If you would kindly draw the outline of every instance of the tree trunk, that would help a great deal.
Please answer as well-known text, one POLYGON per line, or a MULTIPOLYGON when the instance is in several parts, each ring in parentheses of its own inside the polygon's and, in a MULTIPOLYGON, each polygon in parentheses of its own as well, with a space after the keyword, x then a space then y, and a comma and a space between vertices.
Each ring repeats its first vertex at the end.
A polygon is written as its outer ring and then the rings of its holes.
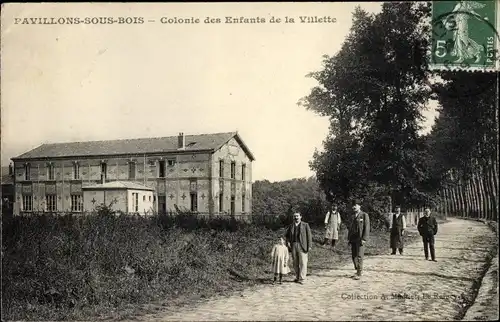
POLYGON ((473 174, 471 174, 471 176, 468 181, 468 185, 470 198, 471 209, 472 217, 474 218, 478 218, 477 207, 476 202, 476 198, 474 185, 473 174))
POLYGON ((458 200, 457 199, 457 187, 452 187, 450 188, 451 202, 451 208, 450 212, 452 213, 452 216, 457 216, 458 212, 457 211, 458 200))
POLYGON ((474 203, 472 191, 471 183, 470 179, 468 179, 465 184, 466 184, 467 200, 469 217, 473 218, 477 218, 475 216, 474 207, 474 203))
POLYGON ((467 183, 465 180, 463 183, 463 189, 465 209, 466 217, 469 218, 471 217, 470 204, 469 192, 468 190, 467 183))
POLYGON ((478 179, 478 175, 476 171, 473 175, 472 181, 475 197, 476 209, 478 218, 479 218, 483 219, 484 214, 482 210, 482 206, 481 197, 478 179))
POLYGON ((440 201, 442 211, 446 219, 448 216, 449 211, 448 210, 448 205, 449 199, 448 201, 449 195, 448 197, 447 189, 443 188, 441 190, 440 196, 441 194, 441 203, 440 201))
POLYGON ((467 217, 467 213, 465 210, 465 209, 464 188, 462 184, 462 180, 460 180, 457 187, 458 205, 458 211, 461 217, 467 217))
POLYGON ((498 177, 496 169, 497 166, 495 162, 493 162, 490 168, 489 175, 489 179, 491 190, 491 198, 490 196, 493 206, 493 210, 494 220, 498 220, 498 177))
POLYGON ((455 184, 451 189, 453 201, 452 210, 454 216, 460 216, 459 207, 460 204, 458 187, 455 184))
POLYGON ((482 205, 484 213, 484 217, 489 220, 490 220, 489 206, 488 203, 488 195, 485 184, 485 175, 483 167, 481 170, 481 175, 479 179, 479 182, 481 191, 482 201, 482 205))

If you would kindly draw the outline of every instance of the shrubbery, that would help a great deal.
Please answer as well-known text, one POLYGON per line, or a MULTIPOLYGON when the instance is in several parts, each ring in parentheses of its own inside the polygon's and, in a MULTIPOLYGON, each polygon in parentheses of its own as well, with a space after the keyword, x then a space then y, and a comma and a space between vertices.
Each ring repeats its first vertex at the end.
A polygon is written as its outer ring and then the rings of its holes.
POLYGON ((187 214, 173 215, 161 215, 149 217, 114 215, 102 210, 100 213, 86 216, 41 214, 32 216, 17 216, 3 220, 2 269, 2 312, 6 319, 77 319, 82 312, 102 309, 104 311, 128 303, 145 303, 153 300, 187 292, 203 292, 204 288, 223 289, 231 278, 250 278, 257 276, 268 264, 268 252, 286 221, 284 217, 270 217, 249 223, 230 218, 204 218, 187 214))

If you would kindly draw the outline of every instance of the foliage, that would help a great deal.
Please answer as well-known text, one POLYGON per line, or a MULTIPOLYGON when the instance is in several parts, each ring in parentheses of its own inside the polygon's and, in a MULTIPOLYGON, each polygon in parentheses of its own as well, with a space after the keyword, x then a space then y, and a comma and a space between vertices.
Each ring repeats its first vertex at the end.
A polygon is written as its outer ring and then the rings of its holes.
MULTIPOLYGON (((16 216, 3 221, 2 257, 2 317, 7 320, 93 320, 97 317, 126 316, 132 307, 158 300, 164 301, 165 305, 177 306, 184 298, 195 299, 223 293, 254 283, 261 283, 271 277, 269 257, 272 246, 284 232, 282 218, 270 216, 261 216, 262 222, 247 223, 237 222, 230 218, 211 218, 195 217, 189 214, 144 216, 130 216, 101 213, 83 216, 67 215, 38 214, 34 216, 16 216)), ((350 261, 350 257, 346 255, 341 258, 332 256, 331 250, 313 247, 310 259, 310 270, 325 268, 330 269, 350 261)), ((387 234, 375 230, 370 238, 369 253, 375 254, 387 251, 387 234)), ((345 227, 340 234, 341 241, 338 248, 348 254, 345 227)), ((321 242, 325 230, 313 229, 314 242, 321 242)))
POLYGON ((456 71, 452 72, 439 72, 444 81, 434 86, 440 105, 440 116, 433 127, 432 131, 427 138, 431 156, 430 160, 433 172, 439 187, 449 184, 452 178, 448 175, 451 171, 455 173, 455 179, 462 179, 467 180, 474 173, 496 161, 498 153, 497 98, 497 76, 493 73, 472 73, 456 71))
POLYGON ((430 94, 426 53, 428 26, 422 23, 429 14, 429 4, 406 2, 383 3, 381 13, 372 16, 358 7, 353 14, 353 24, 351 30, 339 52, 332 57, 324 56, 324 70, 309 74, 320 84, 298 103, 312 111, 331 119, 330 135, 324 142, 324 152, 316 151, 310 166, 316 172, 322 189, 340 203, 347 204, 352 198, 378 194, 391 196, 394 203, 403 203, 408 206, 425 204, 430 198, 423 187, 428 179, 425 141, 417 134, 421 128, 422 112, 430 94))
POLYGON ((10 319, 52 319, 76 319, 88 308, 99 308, 104 311, 125 303, 143 303, 154 299, 173 297, 182 292, 184 287, 189 286, 189 291, 196 293, 207 287, 218 289, 231 279, 230 271, 237 271, 244 276, 255 267, 251 262, 267 263, 268 252, 280 233, 276 226, 283 227, 279 219, 269 219, 259 225, 246 223, 229 218, 209 218, 197 217, 187 214, 173 215, 169 214, 148 217, 119 215, 104 212, 87 216, 40 214, 29 216, 16 216, 2 222, 3 229, 2 252, 2 312, 10 319), (223 275, 226 281, 214 280, 212 276, 223 275), (249 247, 257 240, 259 245, 249 247))
POLYGON ((267 180, 257 181, 253 183, 252 190, 253 199, 252 204, 253 213, 267 215, 277 215, 284 216, 284 222, 289 222, 291 215, 295 212, 300 212, 304 220, 313 223, 321 223, 324 218, 326 207, 326 201, 324 195, 319 186, 318 181, 313 177, 305 178, 294 179, 272 183, 267 180))

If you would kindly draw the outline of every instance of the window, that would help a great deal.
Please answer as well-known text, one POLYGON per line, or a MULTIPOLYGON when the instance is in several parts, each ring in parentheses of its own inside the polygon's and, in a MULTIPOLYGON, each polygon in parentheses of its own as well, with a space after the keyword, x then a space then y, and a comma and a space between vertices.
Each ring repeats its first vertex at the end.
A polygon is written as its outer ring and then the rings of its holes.
POLYGON ((165 161, 161 160, 160 162, 159 160, 159 176, 160 178, 164 178, 165 176, 165 161))
POLYGON ((245 181, 246 171, 246 164, 242 164, 242 172, 241 177, 242 181, 245 181))
POLYGON ((52 164, 48 164, 47 168, 48 172, 48 180, 54 180, 54 165, 52 164))
POLYGON ((23 203, 22 207, 23 211, 32 211, 32 195, 23 195, 22 198, 23 203))
POLYGON ((224 160, 219 160, 219 177, 222 177, 220 178, 224 177, 224 160))
POLYGON ((71 210, 74 212, 82 212, 83 210, 83 206, 82 195, 71 195, 71 210))
POLYGON ((197 190, 197 181, 195 178, 194 180, 190 180, 190 191, 196 192, 197 190))
POLYGON ((136 177, 136 163, 134 162, 129 162, 129 179, 135 179, 136 177))
POLYGON ((231 215, 234 215, 235 213, 235 196, 231 196, 231 215))
POLYGON ((101 163, 101 180, 106 180, 107 178, 107 164, 105 163, 101 163))
POLYGON ((79 180, 80 179, 79 164, 80 163, 75 162, 73 165, 73 177, 75 180, 79 180))
POLYGON ((166 162, 168 162, 168 166, 174 166, 176 162, 176 160, 174 159, 170 159, 166 162))
POLYGON ((158 212, 163 214, 166 213, 166 196, 163 196, 159 195, 158 198, 158 212))
POLYGON ((192 192, 190 193, 191 205, 191 211, 193 212, 197 212, 198 210, 197 206, 198 206, 197 198, 197 194, 196 192, 192 192))
POLYGON ((219 212, 222 213, 224 208, 223 205, 223 194, 221 191, 219 194, 219 212))
POLYGON ((149 202, 151 202, 151 196, 149 196, 149 202))
POLYGON ((236 165, 234 161, 232 162, 231 163, 231 179, 235 179, 235 171, 236 165))
POLYGON ((57 208, 56 195, 46 195, 46 211, 51 212, 57 211, 57 208))
POLYGON ((242 197, 242 212, 245 212, 245 194, 243 194, 242 197))
POLYGON ((138 212, 139 207, 138 206, 139 194, 137 193, 132 193, 132 211, 134 212, 138 212))
POLYGON ((144 194, 143 198, 143 202, 147 201, 146 200, 146 196, 144 194))
POLYGON ((30 171, 30 164, 26 164, 25 167, 25 180, 30 180, 31 176, 30 171))

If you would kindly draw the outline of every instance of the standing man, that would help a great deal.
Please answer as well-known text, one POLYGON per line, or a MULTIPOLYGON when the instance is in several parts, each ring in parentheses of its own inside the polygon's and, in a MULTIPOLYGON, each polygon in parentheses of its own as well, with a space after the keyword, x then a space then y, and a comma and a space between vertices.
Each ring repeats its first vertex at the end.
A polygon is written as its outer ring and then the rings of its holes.
POLYGON ((357 274, 352 277, 355 279, 360 279, 362 273, 364 252, 366 243, 369 237, 370 229, 370 222, 368 214, 362 211, 361 210, 360 201, 355 201, 353 205, 354 217, 350 226, 348 234, 348 244, 351 245, 352 257, 353 263, 357 274))
POLYGON ((401 210, 400 206, 396 206, 395 211, 390 218, 390 246, 392 250, 392 255, 396 255, 396 250, 397 248, 402 256, 404 245, 403 238, 404 232, 406 228, 406 223, 405 216, 401 214, 401 210))
POLYGON ((326 230, 324 239, 323 246, 329 245, 331 243, 333 250, 335 249, 335 244, 338 239, 341 221, 341 218, 336 205, 332 203, 330 209, 327 213, 325 217, 325 222, 324 220, 326 230))
POLYGON ((312 246, 312 233, 308 223, 301 221, 301 214, 296 212, 293 216, 295 222, 288 226, 285 236, 288 248, 291 250, 293 263, 296 276, 295 282, 302 284, 305 281, 307 273, 308 253, 312 246))
POLYGON ((438 233, 438 225, 436 220, 434 216, 431 216, 430 208, 425 208, 424 212, 424 216, 419 219, 417 227, 419 232, 422 237, 424 246, 424 251, 425 259, 428 260, 429 258, 429 248, 432 261, 437 261, 435 257, 435 250, 434 243, 435 245, 435 240, 434 236, 438 233))

